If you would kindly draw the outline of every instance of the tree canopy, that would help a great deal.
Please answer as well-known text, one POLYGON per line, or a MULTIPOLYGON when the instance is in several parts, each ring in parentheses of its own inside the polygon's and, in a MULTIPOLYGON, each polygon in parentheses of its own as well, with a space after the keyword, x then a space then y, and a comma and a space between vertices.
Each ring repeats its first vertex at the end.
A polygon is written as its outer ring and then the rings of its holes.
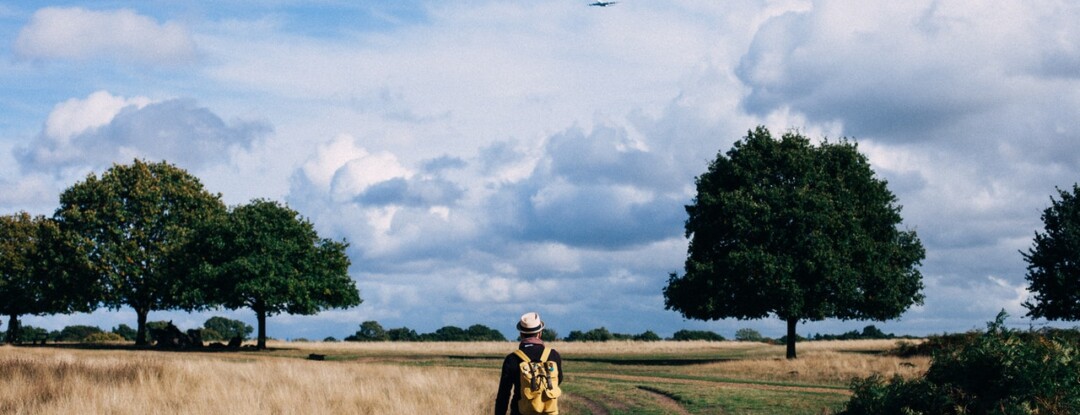
POLYGON ((9 344, 15 342, 18 331, 18 315, 43 311, 40 302, 40 287, 33 277, 31 256, 36 248, 36 236, 39 220, 31 218, 29 214, 23 212, 19 214, 0 217, 0 313, 10 317, 6 339, 9 344))
POLYGON ((1026 278, 1029 282, 1029 290, 1034 296, 1034 301, 1025 302, 1024 306, 1029 309, 1028 315, 1037 318, 1046 318, 1050 320, 1080 320, 1080 186, 1074 184, 1072 192, 1058 189, 1060 200, 1051 199, 1051 206, 1044 210, 1042 217, 1045 227, 1044 232, 1035 234, 1033 245, 1023 256, 1028 265, 1026 278))
POLYGON ((165 162, 152 163, 136 160, 130 165, 114 165, 99 178, 92 173, 84 180, 65 190, 60 197, 60 206, 54 216, 62 228, 79 235, 104 291, 103 303, 114 310, 126 305, 135 309, 138 320, 136 344, 146 344, 146 319, 149 312, 155 310, 200 308, 205 304, 181 262, 187 258, 184 252, 194 229, 204 222, 225 212, 220 196, 207 192, 198 179, 182 169, 165 162))
POLYGON ((923 301, 921 275, 917 268, 926 253, 914 230, 899 231, 901 208, 883 180, 876 178, 867 158, 858 152, 857 145, 846 140, 814 146, 809 139, 792 131, 775 140, 765 127, 757 127, 725 154, 718 154, 705 173, 696 179, 697 196, 686 208, 685 236, 690 240, 684 275, 671 274, 664 292, 666 306, 690 318, 708 320, 725 318, 754 319, 775 315, 788 324, 787 356, 795 359, 795 325, 800 321, 815 321, 827 318, 884 320, 897 317, 911 305, 923 301))
POLYGON ((232 208, 223 219, 202 228, 193 249, 202 259, 200 270, 201 280, 213 302, 229 309, 250 308, 256 313, 258 320, 258 348, 265 348, 266 336, 266 317, 281 313, 309 315, 327 308, 342 308, 358 305, 361 301, 355 283, 347 273, 350 261, 345 252, 347 243, 320 238, 311 223, 292 209, 273 201, 257 199, 247 204, 232 208))
POLYGON ((95 285, 90 282, 92 276, 89 271, 89 266, 70 237, 63 235, 56 222, 42 216, 33 217, 24 211, 17 214, 0 217, 0 315, 9 316, 8 332, 5 340, 10 343, 17 340, 20 315, 32 314, 36 315, 79 311, 88 312, 95 308, 98 300, 95 285))

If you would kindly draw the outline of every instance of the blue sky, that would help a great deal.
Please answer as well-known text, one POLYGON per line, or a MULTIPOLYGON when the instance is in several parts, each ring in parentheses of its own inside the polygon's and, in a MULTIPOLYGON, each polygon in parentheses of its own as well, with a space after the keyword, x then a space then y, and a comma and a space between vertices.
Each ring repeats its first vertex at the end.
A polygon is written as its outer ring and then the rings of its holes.
MULTIPOLYGON (((170 161, 194 174, 232 206, 260 197, 284 201, 314 222, 322 235, 350 241, 351 272, 365 302, 358 307, 306 316, 275 316, 268 321, 270 337, 343 338, 367 319, 428 333, 446 325, 484 324, 511 336, 517 315, 535 309, 561 334, 603 326, 618 333, 709 329, 730 337, 744 326, 778 338, 784 329, 777 319, 692 321, 664 309, 661 291, 670 272, 681 272, 687 249, 682 227, 695 176, 756 124, 780 133, 794 128, 815 139, 852 137, 903 204, 904 226, 916 229, 928 251, 923 266, 926 300, 895 321, 875 322, 830 320, 799 325, 800 333, 840 333, 872 324, 897 334, 925 334, 979 329, 1003 308, 1017 327, 1046 324, 1024 318, 1025 266, 1022 258, 1056 187, 1067 188, 1080 178, 1080 6, 1069 2, 904 2, 892 4, 817 1, 659 2, 627 0, 606 8, 587 7, 587 1, 344 2, 279 0, 266 2, 28 2, 0 4, 0 211, 52 215, 60 192, 93 172, 137 158, 170 161)), ((25 323, 53 329, 72 324, 134 325, 134 312, 124 309, 66 316, 26 317, 25 323)), ((217 310, 203 313, 152 312, 149 318, 195 328, 213 314, 254 322, 250 310, 217 310)))

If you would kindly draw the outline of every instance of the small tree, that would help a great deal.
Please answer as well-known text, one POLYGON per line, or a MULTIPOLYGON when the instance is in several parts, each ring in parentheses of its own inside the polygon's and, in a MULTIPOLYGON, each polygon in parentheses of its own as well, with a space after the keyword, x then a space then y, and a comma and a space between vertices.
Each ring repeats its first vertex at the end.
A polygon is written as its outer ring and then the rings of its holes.
POLYGON ((1023 304, 1029 310, 1028 315, 1035 318, 1045 318, 1051 320, 1080 320, 1080 188, 1075 183, 1071 192, 1058 189, 1059 200, 1051 199, 1051 206, 1044 210, 1042 217, 1046 230, 1042 233, 1036 232, 1033 246, 1022 256, 1028 264, 1026 278, 1030 284, 1028 289, 1034 296, 1034 301, 1028 301, 1023 304))
POLYGON ((404 327, 400 328, 395 328, 387 330, 386 332, 388 340, 393 341, 420 341, 420 336, 415 330, 404 327))
POLYGON ((257 348, 266 348, 266 317, 281 313, 311 315, 327 308, 342 308, 358 305, 361 301, 354 282, 347 273, 350 261, 345 252, 347 243, 320 238, 311 223, 293 210, 276 202, 258 199, 248 204, 233 208, 224 219, 201 228, 192 250, 202 261, 196 271, 214 303, 220 304, 229 309, 250 308, 256 313, 258 329, 257 348))
POLYGON ((735 336, 736 341, 759 342, 763 340, 763 336, 756 330, 749 328, 743 328, 737 330, 735 336))
POLYGON ((680 312, 684 317, 707 320, 726 318, 756 319, 774 315, 787 323, 787 358, 795 358, 796 324, 801 321, 818 321, 827 318, 884 320, 896 317, 913 304, 920 304, 923 298, 921 276, 917 268, 925 253, 914 231, 900 231, 900 207, 884 181, 875 177, 867 158, 859 152, 856 144, 844 140, 813 146, 808 138, 796 133, 785 133, 778 141, 763 127, 757 127, 725 154, 719 154, 705 173, 696 179, 697 196, 687 208, 686 237, 690 239, 684 275, 671 274, 664 292, 666 307, 680 312))
POLYGON ((576 331, 571 331, 565 340, 570 342, 579 341, 585 341, 606 342, 614 339, 615 337, 609 330, 604 327, 593 329, 586 332, 576 331))
POLYGON ((425 333, 420 336, 422 341, 463 341, 467 340, 467 332, 462 328, 455 326, 445 326, 432 333, 425 333))
POLYGON ((507 341, 506 337, 499 331, 480 324, 475 324, 466 329, 466 333, 468 341, 507 341))
POLYGON ((659 341, 663 339, 660 336, 654 332, 650 330, 646 330, 645 332, 639 334, 632 337, 633 340, 640 341, 659 341))
POLYGON ((254 330, 253 327, 241 321, 218 316, 208 318, 204 323, 203 328, 216 334, 218 338, 212 338, 206 334, 209 332, 204 331, 203 338, 209 340, 229 340, 236 337, 247 340, 254 330))
POLYGON ((541 335, 541 339, 544 341, 555 341, 559 339, 559 335, 557 331, 549 328, 544 328, 541 335))
POLYGON ((360 328, 355 334, 345 338, 346 341, 363 341, 367 342, 380 341, 386 341, 391 340, 384 329, 377 321, 369 320, 361 323, 360 328))

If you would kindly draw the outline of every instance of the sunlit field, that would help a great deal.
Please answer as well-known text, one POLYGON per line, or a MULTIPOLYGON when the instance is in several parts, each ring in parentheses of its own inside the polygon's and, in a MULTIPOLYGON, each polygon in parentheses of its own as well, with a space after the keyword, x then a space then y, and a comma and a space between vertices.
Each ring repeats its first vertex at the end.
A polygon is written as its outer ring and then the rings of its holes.
MULTIPOLYGON (((491 413, 502 358, 516 346, 509 342, 459 343, 270 343, 268 351, 206 352, 168 352, 132 349, 128 346, 83 348, 73 345, 26 347, 0 346, 0 414, 59 414, 82 413, 121 414, 376 414, 491 413)), ((880 353, 895 346, 896 341, 848 341, 799 343, 799 360, 783 360, 784 347, 753 343, 727 342, 618 342, 599 343, 552 343, 562 353, 568 378, 561 406, 564 414, 816 414, 836 412, 847 399, 849 379, 877 373, 910 377, 920 374, 929 365, 926 358, 903 359, 880 353)))

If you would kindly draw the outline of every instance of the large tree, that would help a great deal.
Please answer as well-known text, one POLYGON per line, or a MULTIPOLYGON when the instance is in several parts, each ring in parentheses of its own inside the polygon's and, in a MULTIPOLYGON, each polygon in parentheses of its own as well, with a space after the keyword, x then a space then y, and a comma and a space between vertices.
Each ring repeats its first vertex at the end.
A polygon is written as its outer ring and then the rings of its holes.
POLYGON ((355 283, 347 273, 350 261, 345 252, 346 243, 319 237, 312 224, 290 208, 273 201, 255 200, 248 204, 232 208, 224 220, 203 229, 196 243, 203 262, 200 273, 215 302, 229 309, 251 308, 257 315, 258 345, 260 349, 266 346, 266 317, 281 313, 311 315, 327 308, 343 308, 358 305, 361 301, 355 283))
POLYGON ((146 345, 146 320, 149 311, 175 309, 195 310, 207 305, 185 271, 190 268, 181 262, 189 257, 183 252, 194 231, 200 224, 226 212, 219 195, 207 192, 199 180, 184 170, 165 162, 149 163, 136 159, 131 165, 114 165, 99 178, 92 174, 63 192, 55 216, 61 227, 79 235, 98 274, 104 293, 104 304, 113 310, 128 305, 137 313, 137 328, 136 345, 146 345))
POLYGON ((709 320, 725 318, 756 319, 773 315, 787 322, 787 358, 795 358, 796 324, 801 321, 819 321, 827 318, 884 320, 897 317, 910 306, 923 301, 921 275, 917 268, 925 254, 915 231, 897 229, 902 220, 896 198, 887 188, 886 181, 876 178, 866 157, 857 151, 857 144, 844 140, 813 145, 808 138, 792 131, 775 140, 765 127, 758 127, 711 163, 707 171, 696 179, 697 196, 686 208, 685 236, 690 240, 684 275, 671 274, 664 292, 666 307, 680 312, 687 318, 709 320))
POLYGON ((1044 210, 1042 217, 1045 227, 1045 233, 1036 232, 1033 245, 1027 252, 1022 254, 1028 265, 1026 278, 1029 282, 1029 292, 1034 293, 1034 302, 1025 302, 1024 306, 1029 309, 1028 316, 1053 320, 1080 320, 1080 188, 1075 183, 1071 193, 1057 188, 1060 200, 1051 199, 1051 206, 1044 210))
POLYGON ((8 332, 5 341, 15 343, 20 327, 18 316, 30 314, 46 314, 93 311, 99 301, 88 263, 70 236, 62 233, 56 222, 42 216, 32 216, 24 211, 16 214, 0 217, 0 315, 9 316, 8 332))

